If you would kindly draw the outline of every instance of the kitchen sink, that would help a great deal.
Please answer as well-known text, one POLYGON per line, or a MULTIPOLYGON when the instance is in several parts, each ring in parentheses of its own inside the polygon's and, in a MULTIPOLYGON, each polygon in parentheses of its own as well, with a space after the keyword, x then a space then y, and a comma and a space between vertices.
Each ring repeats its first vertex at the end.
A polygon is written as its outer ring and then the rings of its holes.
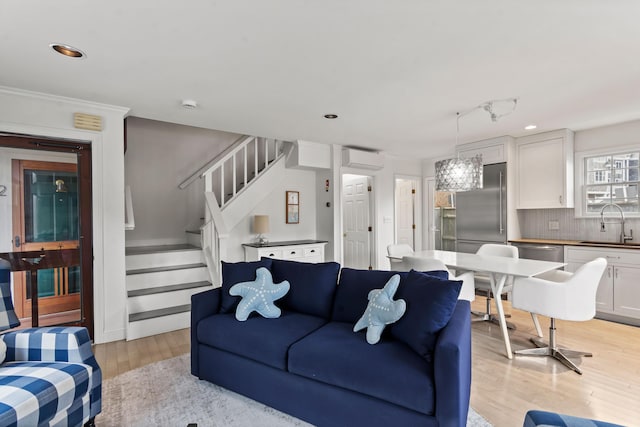
POLYGON ((624 243, 607 241, 581 241, 578 243, 584 244, 601 245, 614 246, 625 247, 640 248, 640 243, 636 243, 634 242, 630 243, 628 242, 624 243))

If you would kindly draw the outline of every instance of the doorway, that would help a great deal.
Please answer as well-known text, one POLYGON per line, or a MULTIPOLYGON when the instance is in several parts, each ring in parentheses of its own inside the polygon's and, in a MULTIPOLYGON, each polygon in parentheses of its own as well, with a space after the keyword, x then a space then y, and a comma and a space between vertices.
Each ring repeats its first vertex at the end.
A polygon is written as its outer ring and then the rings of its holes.
POLYGON ((418 177, 395 177, 394 205, 394 218, 395 244, 407 244, 415 251, 419 248, 418 242, 420 239, 418 223, 420 216, 419 209, 418 189, 420 181, 418 177))
POLYGON ((343 266, 356 269, 373 269, 374 263, 372 215, 373 203, 372 182, 373 180, 371 176, 344 174, 342 178, 342 217, 343 239, 343 266))
MULTIPOLYGON (((66 249, 79 249, 79 222, 77 165, 73 163, 62 163, 28 160, 12 159, 12 174, 13 202, 12 207, 14 247, 21 251, 32 251, 66 249)), ((39 314, 44 316, 55 314, 64 321, 80 320, 80 268, 77 264, 68 266, 38 270, 38 284, 39 314)), ((31 317, 31 296, 26 272, 14 272, 14 305, 19 318, 31 317)))
POLYGON ((22 253, 42 252, 50 255, 65 254, 64 259, 69 261, 64 265, 57 264, 56 268, 40 269, 29 276, 19 271, 12 272, 15 309, 25 327, 32 325, 30 277, 37 276, 37 301, 39 325, 72 325, 85 326, 93 338, 93 249, 91 144, 80 141, 60 140, 29 136, 2 134, 0 138, 0 147, 5 147, 0 158, 4 169, 11 171, 10 215, 6 219, 12 218, 0 230, 11 246, 3 246, 0 251, 17 258, 22 253))

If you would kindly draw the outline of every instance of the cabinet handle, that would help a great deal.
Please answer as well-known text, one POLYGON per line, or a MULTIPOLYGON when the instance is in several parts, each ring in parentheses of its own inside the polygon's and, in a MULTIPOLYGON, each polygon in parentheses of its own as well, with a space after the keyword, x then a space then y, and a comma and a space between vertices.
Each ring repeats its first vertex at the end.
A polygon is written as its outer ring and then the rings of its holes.
POLYGON ((614 275, 615 279, 618 279, 618 275, 619 269, 615 268, 614 271, 615 271, 614 275))
POLYGON ((313 249, 309 252, 314 253, 315 253, 315 249, 313 249))
POLYGON ((607 274, 608 278, 611 278, 611 267, 608 267, 607 270, 607 274))
POLYGON ((293 255, 297 253, 295 251, 291 251, 290 254, 293 255))
POLYGON ((609 259, 620 259, 620 256, 614 256, 606 255, 605 257, 609 259))
POLYGON ((274 253, 270 253, 269 256, 272 257, 276 255, 274 253))
POLYGON ((563 203, 563 197, 561 194, 559 197, 559 201, 562 206, 563 203))

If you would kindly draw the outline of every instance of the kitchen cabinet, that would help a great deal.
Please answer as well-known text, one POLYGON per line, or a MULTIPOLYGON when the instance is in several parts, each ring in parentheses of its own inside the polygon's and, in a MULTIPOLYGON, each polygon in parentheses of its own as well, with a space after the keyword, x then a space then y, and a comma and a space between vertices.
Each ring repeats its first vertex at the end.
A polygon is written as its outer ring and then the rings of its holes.
POLYGON ((516 209, 563 208, 574 208, 574 184, 573 159, 574 151, 573 132, 566 129, 523 137, 516 140, 516 161, 517 165, 516 180, 516 209))
POLYGON ((640 267, 640 249, 618 249, 579 247, 567 246, 565 250, 565 260, 567 264, 566 270, 573 272, 584 263, 603 256, 608 262, 607 268, 604 273, 599 285, 596 298, 596 309, 599 317, 633 324, 640 325, 640 267))
POLYGON ((461 158, 471 158, 481 153, 483 164, 491 164, 507 162, 509 149, 513 142, 513 138, 508 136, 501 137, 464 144, 456 145, 456 154, 461 158))
POLYGON ((299 241, 272 242, 265 245, 255 244, 243 244, 245 252, 245 261, 256 261, 263 257, 304 262, 315 263, 324 262, 324 248, 327 243, 326 241, 308 240, 303 240, 299 241))

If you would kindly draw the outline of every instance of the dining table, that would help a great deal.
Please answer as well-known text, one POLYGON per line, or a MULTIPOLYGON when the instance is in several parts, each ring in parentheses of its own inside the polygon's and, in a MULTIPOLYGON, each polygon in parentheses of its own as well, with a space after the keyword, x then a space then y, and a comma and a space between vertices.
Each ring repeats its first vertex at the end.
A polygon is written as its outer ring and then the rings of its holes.
MULTIPOLYGON (((504 340, 506 355, 509 359, 513 358, 506 320, 503 305, 500 296, 508 277, 530 277, 564 267, 566 263, 496 256, 437 250, 416 251, 410 256, 441 260, 449 269, 464 270, 484 273, 489 276, 493 295, 498 296, 494 299, 498 315, 499 324, 504 340)), ((402 256, 389 256, 388 259, 402 260, 402 256)), ((536 324, 536 329, 540 330, 539 325, 536 324)), ((536 318, 532 317, 536 323, 536 318)))

